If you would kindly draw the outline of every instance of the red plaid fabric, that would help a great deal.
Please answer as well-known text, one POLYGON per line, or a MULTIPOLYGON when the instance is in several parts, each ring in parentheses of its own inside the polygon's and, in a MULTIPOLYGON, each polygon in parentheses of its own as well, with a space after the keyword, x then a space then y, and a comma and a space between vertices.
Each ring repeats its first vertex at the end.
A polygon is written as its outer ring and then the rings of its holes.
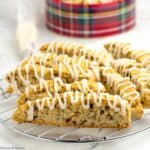
POLYGON ((47 0, 46 20, 46 24, 49 29, 60 34, 72 36, 77 37, 98 37, 116 34, 119 33, 126 31, 134 27, 135 23, 135 0, 124 0, 108 3, 103 4, 85 5, 69 4, 61 2, 61 0, 47 0))

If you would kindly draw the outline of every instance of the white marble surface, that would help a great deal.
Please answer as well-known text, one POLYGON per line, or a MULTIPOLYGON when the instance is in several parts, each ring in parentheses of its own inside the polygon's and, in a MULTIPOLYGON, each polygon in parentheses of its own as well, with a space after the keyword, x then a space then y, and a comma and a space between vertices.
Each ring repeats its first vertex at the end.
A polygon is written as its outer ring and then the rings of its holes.
MULTIPOLYGON (((39 30, 39 36, 37 43, 38 46, 41 43, 46 42, 52 40, 65 40, 78 41, 83 43, 89 46, 99 48, 101 43, 108 41, 115 40, 127 41, 132 42, 135 47, 140 48, 150 49, 150 1, 146 0, 141 1, 137 0, 138 13, 137 18, 137 26, 133 30, 123 34, 105 38, 101 39, 100 38, 92 39, 85 39, 69 38, 57 35, 53 33, 48 31, 44 26, 45 25, 40 24, 38 30, 39 30)), ((1 0, 0 3, 0 71, 0 75, 2 75, 10 69, 14 67, 19 62, 20 58, 18 53, 19 51, 16 45, 15 34, 16 23, 15 22, 15 8, 17 0, 10 1, 6 0, 1 0), (9 11, 7 11, 8 9, 9 7, 9 11)), ((11 131, 0 125, 0 150, 2 146, 22 146, 26 149, 32 150, 36 149, 37 150, 64 149, 66 150, 87 149, 91 148, 89 144, 72 144, 51 142, 41 141, 35 140, 15 133, 11 131)), ((117 141, 106 143, 102 143, 98 145, 95 149, 99 149, 124 150, 128 149, 128 150, 132 149, 141 150, 141 149, 148 150, 150 146, 150 141, 149 143, 150 135, 150 129, 142 133, 132 136, 128 138, 117 141)))

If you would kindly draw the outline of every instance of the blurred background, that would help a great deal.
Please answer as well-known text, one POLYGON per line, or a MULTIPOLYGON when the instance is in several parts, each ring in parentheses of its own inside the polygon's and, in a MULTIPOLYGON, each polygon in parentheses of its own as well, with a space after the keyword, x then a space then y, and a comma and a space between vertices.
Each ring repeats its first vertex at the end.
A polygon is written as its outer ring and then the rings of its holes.
POLYGON ((76 38, 59 35, 55 33, 48 30, 45 25, 44 19, 44 15, 45 1, 43 0, 30 0, 30 2, 26 0, 1 0, 0 3, 0 59, 0 68, 3 68, 1 72, 1 74, 2 74, 11 68, 15 66, 22 57, 20 57, 20 47, 18 47, 17 39, 16 34, 16 29, 19 23, 25 20, 31 20, 36 24, 37 30, 36 48, 42 43, 44 43, 50 41, 58 40, 59 41, 70 41, 79 42, 87 45, 93 48, 100 48, 101 43, 104 43, 110 41, 127 41, 132 43, 135 47, 149 49, 150 47, 149 43, 150 35, 150 28, 149 30, 150 22, 150 1, 146 0, 143 1, 139 0, 136 1, 137 13, 137 23, 135 28, 127 32, 120 34, 117 35, 97 38, 87 39, 89 38, 76 38), (23 8, 19 9, 18 9, 20 6, 20 2, 23 3, 23 8), (21 12, 22 16, 17 14, 21 12), (18 20, 19 17, 19 21, 18 20))

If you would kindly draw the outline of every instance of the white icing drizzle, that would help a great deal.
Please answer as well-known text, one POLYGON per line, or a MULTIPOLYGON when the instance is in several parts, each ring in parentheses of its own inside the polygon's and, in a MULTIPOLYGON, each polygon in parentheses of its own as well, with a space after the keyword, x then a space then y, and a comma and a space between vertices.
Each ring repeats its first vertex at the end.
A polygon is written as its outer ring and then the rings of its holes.
POLYGON ((146 57, 145 58, 142 62, 142 65, 147 67, 149 69, 148 67, 150 66, 150 55, 146 57))
POLYGON ((150 65, 150 52, 148 52, 144 50, 134 50, 136 51, 132 51, 131 57, 134 59, 136 59, 136 60, 141 62, 144 67, 148 67, 146 66, 150 65), (141 61, 140 59, 141 57, 141 61))
POLYGON ((130 102, 130 104, 131 106, 133 102, 139 99, 139 93, 136 91, 135 86, 136 85, 134 85, 130 82, 129 78, 124 78, 121 76, 115 73, 107 73, 107 70, 109 70, 109 68, 107 69, 108 68, 103 68, 102 75, 103 73, 103 75, 106 79, 107 85, 111 88, 113 88, 114 93, 117 94, 122 95, 120 96, 126 99, 130 102), (131 96, 131 95, 133 95, 132 99, 131 96), (120 88, 121 87, 123 88, 120 88))
POLYGON ((8 75, 11 80, 11 84, 10 82, 11 87, 13 87, 14 93, 19 93, 20 95, 21 92, 19 88, 18 87, 17 80, 15 78, 15 71, 12 72, 8 75))
POLYGON ((51 42, 51 46, 50 44, 47 50, 47 52, 50 48, 53 53, 55 49, 54 45, 55 47, 55 42, 53 42, 55 41, 51 42))
POLYGON ((21 67, 18 67, 17 69, 19 77, 24 84, 26 85, 26 81, 22 75, 21 71, 21 67))
POLYGON ((100 53, 101 54, 97 55, 99 59, 98 60, 98 64, 100 64, 106 66, 110 66, 110 63, 113 58, 112 57, 106 50, 106 49, 103 48, 100 52, 100 53))
MULTIPOLYGON (((62 75, 63 67, 65 66, 68 72, 74 80, 79 80, 80 74, 84 76, 86 77, 84 78, 89 78, 90 76, 89 72, 90 68, 90 65, 88 61, 84 59, 84 57, 77 58, 77 56, 75 56, 71 59, 72 58, 67 57, 67 55, 62 56, 58 56, 48 53, 46 54, 42 54, 40 57, 33 56, 29 59, 27 60, 27 64, 24 65, 25 74, 23 76, 22 72, 22 68, 23 68, 22 64, 17 68, 16 72, 18 72, 18 76, 19 78, 26 87, 31 84, 30 81, 29 76, 30 68, 32 68, 34 73, 34 77, 40 82, 40 80, 44 78, 44 71, 45 69, 49 70, 51 78, 53 79, 55 78, 54 69, 52 68, 48 68, 42 65, 46 65, 46 62, 51 55, 52 57, 52 64, 53 62, 56 66, 58 73, 58 75, 61 79, 62 75), (37 69, 36 65, 36 61, 39 57, 40 64, 38 65, 40 68, 40 73, 37 69), (85 71, 82 67, 82 62, 85 62, 85 71), (61 58, 63 58, 63 61, 61 62, 57 61, 61 58), (72 64, 70 64, 70 63, 72 59, 72 64), (58 62, 60 63, 55 63, 58 62), (55 58, 57 59, 54 59, 55 58)), ((93 67, 92 70, 95 75, 98 82, 100 80, 99 75, 99 73, 98 68, 93 67)), ((13 85, 14 88, 17 84, 16 85, 15 73, 13 73, 12 78, 13 81, 15 81, 13 85)), ((27 90, 28 92, 28 89, 27 90)))
MULTIPOLYGON (((53 110, 55 106, 56 101, 54 100, 57 100, 52 97, 45 97, 41 99, 36 99, 36 103, 35 101, 37 107, 38 107, 39 110, 43 110, 45 105, 46 103, 48 107, 50 110, 53 110)), ((30 107, 35 107, 33 105, 30 107)), ((33 114, 32 113, 32 115, 33 115, 33 114)))
POLYGON ((106 46, 109 52, 111 52, 112 55, 116 58, 122 58, 124 57, 134 59, 138 62, 142 63, 142 64, 145 68, 149 69, 150 65, 150 52, 143 50, 131 50, 130 45, 127 43, 108 43, 110 44, 106 44, 106 46))
POLYGON ((58 49, 61 49, 61 53, 64 54, 66 54, 70 56, 75 56, 75 55, 79 56, 83 56, 88 59, 91 60, 98 62, 99 65, 105 65, 110 66, 110 62, 112 59, 111 55, 107 52, 105 48, 102 49, 97 51, 92 50, 85 47, 79 44, 74 43, 70 42, 71 43, 67 42, 55 42, 55 45, 51 42, 48 47, 46 51, 47 52, 53 52, 58 54, 58 49))
MULTIPOLYGON (((58 69, 59 67, 58 71, 58 75, 61 79, 62 75, 62 63, 59 63, 58 66, 59 66, 58 69)), ((69 69, 68 67, 69 72, 72 73, 69 69)), ((68 66, 68 65, 67 64, 67 66, 68 66)), ((71 73, 71 75, 72 75, 72 74, 71 73)), ((53 76, 54 76, 54 75, 53 74, 53 76)))
POLYGON ((115 43, 109 43, 105 45, 105 47, 115 58, 128 57, 126 56, 130 53, 128 52, 131 52, 130 48, 130 44, 128 43, 117 42, 115 43))
POLYGON ((34 117, 33 115, 34 113, 34 109, 33 105, 31 101, 27 101, 27 104, 29 108, 28 107, 27 115, 27 119, 28 121, 32 121, 34 117))
MULTIPOLYGON (((113 104, 111 101, 111 96, 106 93, 101 93, 103 85, 97 82, 97 93, 92 92, 92 89, 88 86, 88 82, 84 79, 80 82, 77 81, 80 73, 86 77, 90 77, 89 71, 91 68, 98 82, 100 80, 99 67, 93 63, 89 66, 87 60, 85 63, 87 68, 90 67, 90 69, 85 72, 81 65, 84 60, 84 57, 99 62, 103 62, 104 58, 107 60, 112 60, 109 55, 105 52, 101 54, 100 50, 96 52, 88 50, 81 45, 71 44, 63 44, 61 43, 57 44, 57 42, 53 42, 48 46, 47 52, 51 51, 52 52, 57 54, 61 47, 64 54, 69 54, 72 49, 73 51, 73 55, 83 55, 85 56, 80 58, 76 63, 77 56, 73 56, 73 58, 69 59, 70 58, 64 55, 64 59, 61 61, 61 55, 57 56, 53 59, 52 63, 58 65, 58 78, 55 78, 54 69, 52 68, 48 68, 51 76, 54 82, 54 89, 55 93, 53 95, 50 91, 46 80, 44 80, 44 71, 47 61, 52 54, 48 53, 41 55, 39 60, 40 74, 36 67, 36 61, 34 56, 32 56, 25 66, 25 78, 22 74, 20 69, 21 67, 17 70, 19 77, 24 84, 24 85, 30 85, 29 74, 30 65, 33 69, 35 78, 39 81, 40 90, 45 89, 48 96, 41 99, 35 100, 35 104, 39 110, 43 110, 46 103, 50 110, 54 109, 57 100, 61 109, 65 109, 67 106, 67 98, 69 97, 71 104, 76 103, 80 100, 82 105, 85 109, 89 109, 90 101, 92 98, 98 107, 102 105, 102 99, 106 99, 110 108, 116 111, 121 111, 121 115, 125 115, 126 111, 126 102, 120 97, 115 95, 113 98, 113 104), (72 78, 75 79, 78 89, 82 91, 82 93, 77 91, 73 93, 71 90, 71 84, 66 84, 61 81, 63 66, 65 65, 72 78), (63 94, 58 94, 59 88, 60 86, 64 86, 67 92, 63 94), (116 107, 118 101, 120 102, 121 108, 116 107), (85 96, 87 89, 89 93, 85 96)), ((123 98, 130 99, 130 104, 139 98, 139 93, 133 90, 134 91, 129 92, 132 87, 135 87, 129 81, 125 83, 126 79, 113 73, 107 73, 107 68, 105 73, 104 69, 103 74, 107 80, 107 84, 113 87, 114 93, 117 94, 119 93, 123 98), (117 91, 123 86, 122 91, 117 91), (134 95, 132 99, 131 101, 131 95, 134 95)), ((33 120, 34 105, 29 100, 27 103, 29 107, 27 114, 28 116, 28 120, 33 120)), ((29 91, 31 87, 36 93, 36 86, 32 85, 30 87, 28 86, 25 91, 27 95, 29 95, 29 91)), ((15 85, 17 90, 18 88, 15 78, 15 71, 13 77, 14 87, 15 85)))
POLYGON ((68 44, 68 42, 65 42, 62 47, 62 54, 66 54, 64 52, 66 48, 66 47, 68 44))
POLYGON ((48 68, 51 78, 54 79, 55 77, 54 73, 54 69, 52 68, 48 68))
MULTIPOLYGON (((88 84, 87 80, 84 79, 80 82, 76 81, 79 79, 79 75, 80 73, 86 77, 90 77, 89 72, 88 72, 91 68, 98 82, 100 79, 99 68, 96 63, 94 65, 94 62, 89 66, 88 62, 85 62, 85 67, 90 68, 87 72, 86 74, 84 70, 81 66, 82 62, 85 61, 84 57, 80 57, 77 62, 77 57, 73 56, 73 58, 69 59, 70 58, 64 55, 64 59, 60 59, 62 58, 60 55, 55 57, 55 55, 54 54, 55 60, 53 57, 52 59, 52 63, 56 64, 58 68, 58 78, 55 78, 55 76, 53 68, 48 68, 49 71, 54 83, 54 89, 55 93, 53 95, 50 91, 49 88, 48 83, 44 78, 44 71, 47 61, 52 56, 50 53, 44 54, 39 57, 32 56, 29 60, 25 66, 25 77, 22 75, 21 70, 16 70, 18 71, 18 75, 21 80, 24 84, 24 85, 28 85, 30 84, 29 77, 29 68, 31 67, 33 68, 34 76, 39 82, 40 90, 44 88, 48 96, 40 99, 35 100, 35 105, 34 103, 33 105, 31 101, 26 102, 29 107, 27 114, 29 118, 27 118, 30 122, 33 118, 34 112, 34 106, 36 105, 39 110, 43 110, 46 104, 47 104, 47 106, 50 110, 54 109, 56 102, 57 101, 61 109, 65 109, 67 106, 67 99, 71 99, 70 100, 72 104, 76 103, 80 100, 82 105, 85 109, 89 109, 90 105, 90 100, 94 100, 94 101, 97 106, 101 106, 102 104, 102 100, 107 100, 107 102, 110 108, 115 110, 116 112, 120 111, 123 116, 124 114, 125 116, 127 103, 122 99, 118 96, 110 96, 109 94, 100 92, 104 90, 103 84, 97 83, 97 93, 93 92, 91 87, 88 84), (66 84, 60 79, 62 76, 63 66, 66 66, 67 69, 73 79, 75 79, 77 87, 77 89, 81 90, 81 92, 77 91, 73 92, 71 92, 71 85, 73 84, 66 84), (66 92, 63 94, 59 94, 59 89, 62 85, 66 88, 66 92), (37 71, 36 65, 37 61, 36 63, 35 57, 36 59, 41 58, 39 59, 40 73, 38 69, 37 71), (119 101, 120 105, 121 105, 119 109, 116 102, 119 101), (56 63, 59 62, 58 64, 56 63)), ((49 48, 52 52, 54 52, 58 53, 58 52, 62 46, 63 45, 63 54, 67 53, 66 52, 66 47, 68 51, 69 54, 69 50, 73 50, 73 55, 78 54, 84 54, 86 58, 95 60, 96 61, 100 62, 102 58, 107 57, 104 55, 100 55, 100 52, 88 51, 81 46, 82 45, 77 46, 76 44, 70 44, 68 48, 68 44, 64 45, 63 44, 58 44, 54 41, 49 48), (99 58, 98 54, 102 57, 99 58)), ((126 97, 131 95, 135 93, 131 92, 126 92, 132 86, 127 86, 120 93, 121 93, 122 97, 126 97), (123 94, 125 93, 126 95, 123 94)), ((32 85, 27 87, 25 91, 28 96, 31 88, 36 92, 36 86, 32 85)), ((112 85, 114 81, 110 78, 110 80, 107 73, 106 75, 111 86, 112 85)), ((123 79, 115 86, 122 86, 122 83, 123 79)), ((14 79, 15 81, 15 75, 13 75, 14 79)))
POLYGON ((80 50, 83 46, 82 45, 70 42, 51 42, 48 46, 47 50, 45 51, 50 52, 51 50, 51 52, 59 54, 57 53, 59 53, 59 49, 63 50, 62 51, 62 54, 66 54, 64 53, 69 52, 73 50, 73 54, 72 52, 73 56, 75 53, 75 55, 79 52, 76 50, 80 50))
POLYGON ((26 81, 25 81, 27 86, 30 85, 29 74, 29 65, 26 65, 25 68, 27 74, 26 77, 26 81))
MULTIPOLYGON (((65 65, 68 70, 68 71, 71 75, 73 79, 78 80, 79 76, 79 72, 83 74, 86 77, 90 76, 89 72, 87 70, 87 73, 84 73, 84 70, 80 67, 83 57, 81 57, 76 65, 74 62, 75 62, 75 58, 71 59, 73 60, 73 65, 71 65, 70 66, 69 61, 64 61, 63 63, 59 63, 58 66, 58 74, 61 79, 62 75, 62 66, 65 65)), ((39 74, 38 71, 36 69, 36 64, 35 59, 33 56, 30 60, 26 65, 30 65, 33 69, 34 73, 34 75, 39 82, 40 84, 40 88, 42 89, 44 84, 45 89, 49 96, 51 96, 51 94, 48 90, 48 85, 47 87, 46 83, 43 78, 44 76, 44 68, 41 64, 45 64, 45 63, 49 56, 48 55, 50 54, 45 54, 41 57, 40 64, 41 72, 39 74), (43 56, 46 55, 48 56, 43 56)), ((108 85, 112 85, 118 81, 115 80, 119 80, 119 83, 117 83, 116 87, 122 86, 122 83, 125 79, 121 77, 120 78, 116 75, 115 77, 113 74, 108 74, 104 72, 104 74, 107 78, 108 85)), ((125 96, 126 97, 131 95, 133 94, 132 90, 131 92, 127 92, 129 88, 133 87, 129 84, 131 86, 127 86, 127 84, 124 89, 123 87, 123 92, 119 91, 122 97, 124 98, 124 94, 125 96), (123 93, 126 93, 126 96, 125 94, 123 93)), ((95 66, 97 65, 90 64, 92 65, 90 66, 98 81, 100 80, 99 69, 100 68, 95 66)), ((48 68, 53 79, 55 79, 54 71, 52 68, 48 68)), ((53 52, 54 52, 59 49, 57 47, 53 48, 55 46, 51 46, 53 52)), ((133 97, 133 101, 138 97, 139 97, 138 92, 136 97, 135 95, 135 99, 133 97)), ((115 90, 115 87, 113 87, 113 89, 117 95, 118 91, 115 90)), ((29 90, 28 88, 26 89, 27 95, 29 94, 29 90)), ((94 57, 91 55, 86 55, 90 58, 94 57)), ((24 82, 28 82, 29 81, 25 81, 24 78, 21 77, 24 82)), ((67 85, 66 88, 69 89, 70 89, 69 85, 67 85)), ((54 88, 57 89, 57 87, 56 84, 54 88)), ((71 48, 73 48, 73 45, 70 45, 71 48)), ((90 53, 86 53, 89 54, 93 54, 92 52, 90 53)), ((96 57, 96 53, 94 59, 97 60, 95 57, 96 57)), ((29 77, 25 77, 26 80, 29 77)), ((28 71, 26 70, 26 72, 30 72, 28 71)), ((57 58, 55 61, 58 60, 57 58)), ((84 50, 81 51, 84 52, 84 50)), ((30 67, 25 67, 28 68, 30 67)), ((20 74, 19 77, 21 76, 20 74)), ((53 43, 52 45, 54 45, 53 43)), ((56 43, 55 45, 57 45, 56 43)), ((59 90, 55 90, 57 91, 59 90)), ((65 51, 65 48, 64 49, 65 51)), ((35 88, 34 89, 35 91, 35 88)))
POLYGON ((128 103, 123 99, 119 96, 115 95, 115 96, 110 95, 107 93, 97 93, 91 92, 86 94, 88 95, 85 95, 85 93, 76 91, 75 93, 71 92, 65 92, 65 93, 60 95, 57 93, 55 93, 54 98, 52 97, 43 97, 45 98, 35 100, 34 104, 33 105, 31 101, 26 102, 29 107, 28 111, 27 112, 27 117, 28 121, 32 121, 34 117, 34 106, 36 105, 38 109, 40 111, 44 109, 46 103, 50 110, 54 109, 57 100, 61 109, 66 109, 67 105, 67 99, 70 99, 70 102, 73 104, 79 102, 77 101, 81 101, 83 108, 88 109, 90 108, 90 101, 93 100, 96 105, 100 107, 102 105, 102 101, 105 99, 107 102, 109 107, 115 111, 116 112, 121 112, 121 113, 123 116, 126 115, 126 106, 128 106, 128 103), (120 105, 120 107, 117 106, 117 101, 120 105), (111 101, 112 99, 112 103, 111 101))
MULTIPOLYGON (((49 96, 52 94, 48 91, 48 88, 44 79, 43 78, 44 74, 44 70, 41 69, 44 69, 44 68, 45 67, 41 66, 40 65, 41 71, 41 73, 38 73, 37 69, 36 71, 36 67, 32 59, 32 63, 34 64, 28 64, 26 65, 31 65, 32 69, 33 67, 34 75, 39 82, 40 84, 40 88, 42 89, 44 84, 45 89, 49 96)), ((118 82, 115 80, 119 80, 120 82, 115 86, 121 86, 121 82, 125 80, 125 79, 120 77, 120 78, 116 75, 115 77, 114 75, 109 73, 110 74, 108 74, 104 72, 104 74, 107 78, 108 85, 113 85, 113 83, 118 82)), ((78 77, 78 71, 80 70, 76 70, 72 68, 72 67, 67 64, 65 65, 68 67, 68 71, 71 73, 72 77, 76 79, 77 81, 78 77)), ((124 99, 124 93, 126 93, 126 98, 131 95, 131 93, 133 94, 132 90, 131 92, 127 92, 129 88, 131 88, 131 84, 129 84, 130 86, 126 87, 126 89, 122 88, 124 89, 124 92, 119 93, 124 99)), ((97 80, 100 80, 99 74, 98 71, 99 73, 99 68, 93 67, 94 68, 93 71, 94 72, 96 77, 97 77, 97 80)), ((62 63, 59 63, 59 68, 58 70, 59 74, 60 79, 62 75, 62 73, 61 75, 62 71, 62 63)), ((51 75, 53 78, 54 79, 55 79, 54 72, 52 68, 49 68, 51 75)), ((113 89, 115 92, 116 95, 119 92, 115 91, 115 88, 117 87, 113 87, 113 89)), ((29 95, 29 90, 28 88, 26 89, 27 95, 29 95)), ((137 96, 135 96, 135 99, 133 97, 133 102, 138 96, 139 96, 137 92, 137 96)), ((71 89, 70 88, 67 84, 67 89, 71 89)), ((55 89, 57 88, 55 85, 55 89)), ((76 64, 74 67, 75 68, 76 64)), ((88 74, 89 76, 89 71, 88 74)), ((28 66, 27 68, 29 68, 28 66)), ((56 91, 58 91, 57 89, 56 91)), ((35 88, 34 89, 35 91, 35 88)))
POLYGON ((141 87, 141 89, 145 88, 149 88, 147 87, 147 83, 149 83, 150 81, 150 73, 146 73, 142 72, 138 74, 133 76, 133 80, 132 78, 133 83, 137 84, 137 88, 140 89, 141 87))
POLYGON ((41 91, 44 87, 45 88, 48 95, 51 96, 51 92, 49 91, 48 86, 46 82, 46 80, 42 79, 40 79, 40 89, 41 91))
MULTIPOLYGON (((88 80, 84 79, 80 81, 75 81, 74 83, 66 84, 68 83, 63 83, 62 79, 60 78, 55 78, 54 77, 53 82, 54 91, 58 93, 60 88, 63 87, 65 88, 65 91, 71 91, 74 85, 78 86, 76 88, 76 90, 79 90, 83 92, 90 92, 94 90, 92 86, 91 88, 89 85, 89 83, 93 81, 89 81, 89 82, 88 84, 88 80)), ((47 94, 48 95, 52 97, 52 95, 49 88, 49 82, 43 79, 40 79, 39 86, 40 84, 40 90, 46 89, 45 90, 47 94)), ((94 82, 96 86, 95 91, 96 89, 97 93, 100 93, 102 90, 104 93, 105 89, 105 88, 103 84, 99 82, 94 82)), ((36 94, 37 90, 37 86, 35 85, 30 85, 32 86, 28 86, 25 90, 26 95, 29 97, 30 89, 34 89, 33 90, 36 94)))
POLYGON ((99 68, 95 67, 97 66, 92 66, 91 64, 91 68, 93 72, 94 73, 97 80, 98 81, 100 81, 100 77, 99 68))
MULTIPOLYGON (((82 48, 84 47, 80 45, 75 43, 69 43, 65 42, 63 43, 59 42, 55 42, 55 46, 52 41, 52 43, 50 43, 47 49, 47 52, 51 52, 58 53, 58 49, 62 48, 62 53, 64 54, 68 54, 69 56, 70 51, 73 51, 73 56, 72 60, 76 56, 74 55, 82 56, 82 55, 89 59, 93 58, 93 60, 105 65, 109 66, 112 59, 111 55, 109 55, 109 54, 104 48, 100 51, 94 51, 86 48, 82 48), (105 57, 105 61, 104 59, 105 57)), ((80 66, 80 62, 83 58, 84 57, 80 57, 78 64, 75 64, 74 62, 73 68, 75 69, 70 68, 70 66, 65 61, 64 63, 71 74, 71 76, 77 80, 78 76, 78 69, 84 76, 88 77, 88 75, 80 66)), ((91 68, 96 77, 97 81, 100 81, 99 71, 97 67, 96 69, 91 63, 91 68)), ((85 62, 85 59, 84 60, 85 62)))
POLYGON ((149 55, 150 53, 145 51, 146 50, 136 50, 132 51, 131 57, 135 58, 139 59, 138 58, 149 55))
POLYGON ((142 89, 143 91, 143 88, 148 88, 147 85, 147 84, 150 80, 150 73, 148 72, 147 71, 147 70, 137 66, 141 66, 139 64, 134 61, 127 59, 119 59, 114 61, 113 60, 112 64, 116 71, 117 71, 123 75, 124 76, 128 76, 130 77, 132 82, 135 84, 136 84, 138 90, 142 89))

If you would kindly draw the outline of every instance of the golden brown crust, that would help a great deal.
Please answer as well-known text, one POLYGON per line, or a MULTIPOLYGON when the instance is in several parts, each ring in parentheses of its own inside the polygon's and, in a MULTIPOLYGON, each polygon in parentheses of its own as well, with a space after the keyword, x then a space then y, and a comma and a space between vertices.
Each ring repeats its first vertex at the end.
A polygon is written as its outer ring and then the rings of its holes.
MULTIPOLYGON (((128 128, 130 125, 130 123, 125 123, 122 125, 116 124, 118 125, 110 125, 106 124, 94 125, 82 125, 76 126, 78 125, 74 126, 76 125, 60 122, 62 123, 54 122, 48 122, 50 123, 45 122, 42 120, 36 120, 31 122, 29 122, 33 124, 44 125, 54 126, 61 127, 69 127, 84 128, 118 128, 116 129, 128 128)), ((23 122, 21 123, 25 123, 27 122, 23 122)))

